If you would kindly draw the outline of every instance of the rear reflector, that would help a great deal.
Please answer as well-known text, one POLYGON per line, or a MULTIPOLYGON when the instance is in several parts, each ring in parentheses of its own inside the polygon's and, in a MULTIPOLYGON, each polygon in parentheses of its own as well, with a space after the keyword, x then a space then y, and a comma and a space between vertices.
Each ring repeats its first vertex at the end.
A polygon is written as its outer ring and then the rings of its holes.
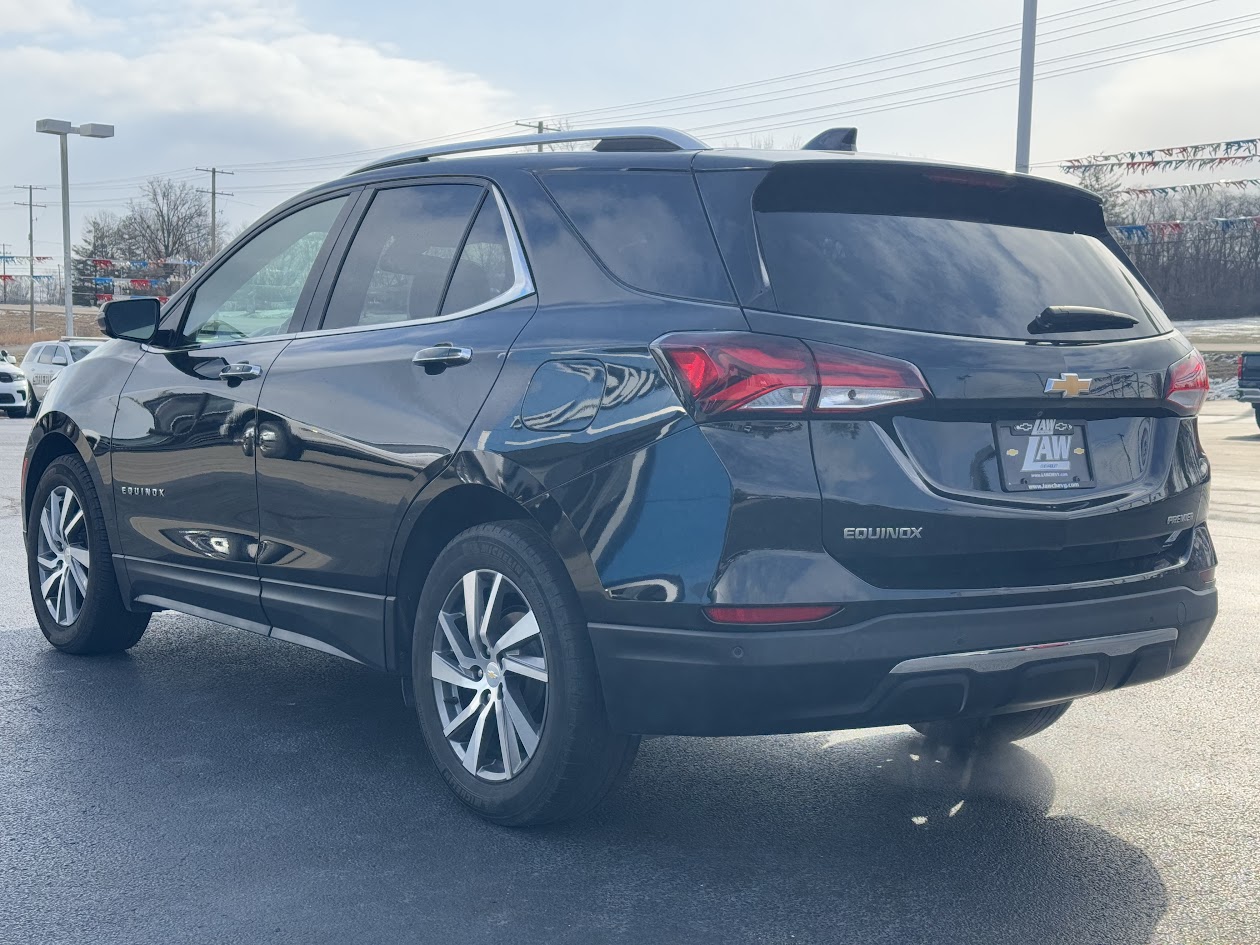
POLYGON ((1170 367, 1169 372, 1166 399, 1179 406, 1192 412, 1198 412, 1206 398, 1210 388, 1208 374, 1205 362, 1201 354, 1196 349, 1192 351, 1170 367))
POLYGON ((847 413, 919 401, 929 395, 927 383, 914 365, 897 359, 857 350, 779 336, 740 332, 678 332, 660 337, 653 346, 665 365, 670 368, 693 415, 700 421, 733 412, 768 416, 847 413))
POLYGON ((735 607, 717 606, 704 608, 705 615, 714 623, 741 624, 782 624, 812 622, 838 613, 841 608, 833 605, 798 605, 796 606, 761 606, 735 607))

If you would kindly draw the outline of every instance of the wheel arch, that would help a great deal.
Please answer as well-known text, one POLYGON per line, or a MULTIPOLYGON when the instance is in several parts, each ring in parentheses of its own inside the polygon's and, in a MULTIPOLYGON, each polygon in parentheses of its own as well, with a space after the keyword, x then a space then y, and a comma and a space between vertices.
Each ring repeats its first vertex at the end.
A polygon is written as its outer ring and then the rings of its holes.
POLYGON ((30 514, 32 501, 40 480, 50 464, 60 456, 77 455, 85 464, 106 514, 106 523, 110 524, 112 506, 91 448, 78 425, 64 414, 50 413, 40 418, 34 427, 25 463, 22 496, 22 520, 24 533, 30 514))
POLYGON ((577 532, 561 509, 528 472, 500 456, 463 452, 415 498, 398 531, 391 557, 386 619, 386 668, 407 675, 410 660, 412 629, 424 581, 439 554, 455 536, 466 529, 493 521, 514 520, 534 522, 545 534, 561 558, 581 598, 603 592, 595 568, 577 532))

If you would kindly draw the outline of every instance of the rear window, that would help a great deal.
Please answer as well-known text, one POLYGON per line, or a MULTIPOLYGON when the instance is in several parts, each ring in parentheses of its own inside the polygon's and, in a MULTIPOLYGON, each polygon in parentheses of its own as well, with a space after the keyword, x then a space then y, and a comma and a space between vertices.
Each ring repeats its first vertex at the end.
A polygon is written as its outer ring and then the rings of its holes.
POLYGON ((1116 311, 1139 319, 1133 328, 1039 334, 1038 338, 1061 336, 1093 340, 1138 338, 1169 329, 1156 301, 1102 240, 1102 216, 1093 200, 1060 187, 998 175, 901 169, 855 170, 789 165, 771 172, 753 197, 755 227, 775 305, 782 312, 839 321, 942 333, 1027 340, 1029 323, 1049 306, 1085 306, 1116 311))
POLYGON ((673 297, 722 302, 735 300, 690 172, 618 169, 605 171, 566 171, 541 174, 540 179, 574 227, 612 275, 633 288, 673 297))

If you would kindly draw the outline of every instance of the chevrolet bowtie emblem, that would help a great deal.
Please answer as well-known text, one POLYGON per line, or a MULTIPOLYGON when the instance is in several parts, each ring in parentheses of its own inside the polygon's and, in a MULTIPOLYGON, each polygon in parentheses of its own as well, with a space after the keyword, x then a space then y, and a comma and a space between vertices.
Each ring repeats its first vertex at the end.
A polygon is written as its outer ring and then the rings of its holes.
POLYGON ((1046 393, 1060 393, 1065 397, 1075 397, 1090 390, 1093 380, 1092 378, 1082 378, 1074 373, 1066 373, 1057 378, 1047 379, 1044 391, 1046 393))

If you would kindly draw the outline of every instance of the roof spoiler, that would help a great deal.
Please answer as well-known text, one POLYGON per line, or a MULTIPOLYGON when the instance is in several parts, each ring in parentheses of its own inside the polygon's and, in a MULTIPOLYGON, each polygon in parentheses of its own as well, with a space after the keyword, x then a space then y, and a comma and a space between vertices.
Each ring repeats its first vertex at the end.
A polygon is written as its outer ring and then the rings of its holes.
POLYGON ((820 150, 850 152, 856 152, 857 128, 853 127, 838 127, 829 129, 815 136, 803 146, 803 150, 820 150))

